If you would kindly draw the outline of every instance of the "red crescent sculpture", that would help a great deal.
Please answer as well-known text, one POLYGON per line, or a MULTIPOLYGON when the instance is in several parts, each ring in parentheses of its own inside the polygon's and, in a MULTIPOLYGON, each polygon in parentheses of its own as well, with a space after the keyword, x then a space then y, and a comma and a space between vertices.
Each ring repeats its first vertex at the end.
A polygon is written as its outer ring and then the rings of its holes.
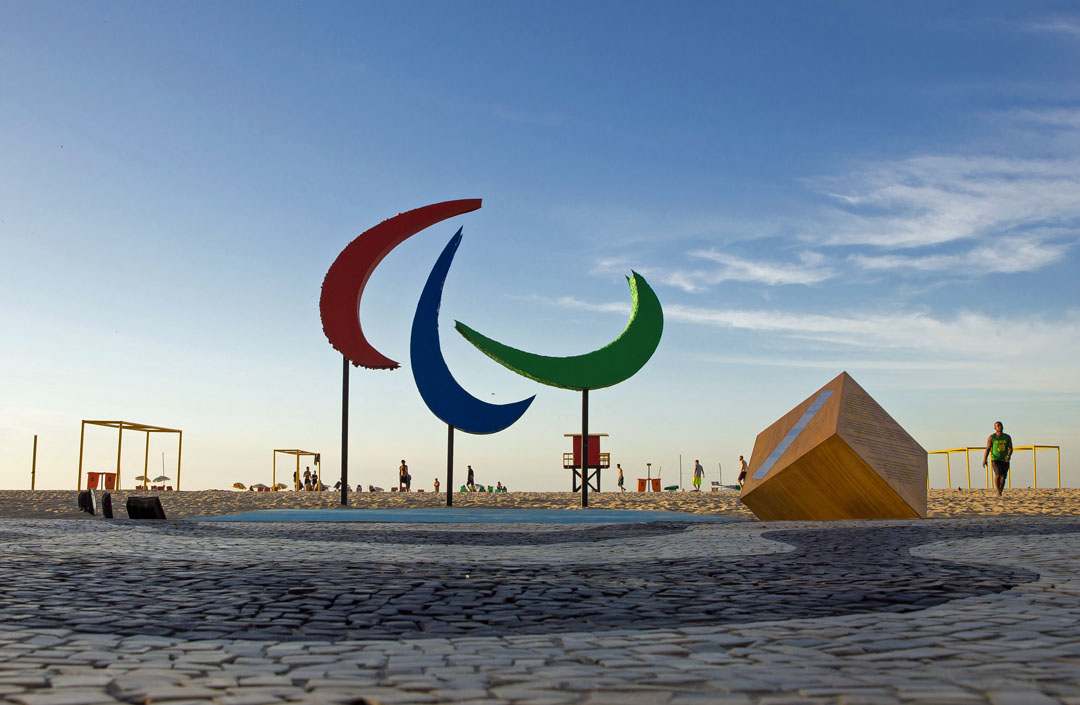
POLYGON ((432 225, 452 217, 479 209, 482 199, 464 199, 433 204, 402 213, 386 220, 361 234, 345 247, 330 267, 324 279, 320 301, 320 311, 324 332, 332 346, 356 366, 362 366, 373 369, 397 369, 399 364, 377 351, 366 339, 359 319, 359 307, 364 288, 373 271, 385 256, 404 240, 432 225))

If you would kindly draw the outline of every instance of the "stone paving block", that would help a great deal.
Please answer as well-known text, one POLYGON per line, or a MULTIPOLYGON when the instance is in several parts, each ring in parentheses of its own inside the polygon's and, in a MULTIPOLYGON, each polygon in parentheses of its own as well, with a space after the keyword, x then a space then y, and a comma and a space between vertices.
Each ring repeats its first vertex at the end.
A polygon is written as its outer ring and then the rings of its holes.
POLYGON ((29 688, 43 688, 48 686, 48 680, 42 675, 23 675, 19 674, 7 675, 0 674, 0 685, 5 685, 29 688))
POLYGON ((74 689, 69 688, 55 691, 45 691, 12 695, 6 696, 8 700, 23 705, 106 705, 119 702, 118 700, 101 690, 74 689))
POLYGON ((213 702, 219 705, 275 705, 284 701, 283 699, 275 696, 261 695, 219 695, 214 698, 213 702))
POLYGON ((375 687, 376 688, 359 688, 353 697, 361 697, 384 705, 397 705, 405 703, 434 703, 438 701, 433 695, 426 693, 403 692, 387 688, 375 687))
POLYGON ((827 701, 820 699, 808 698, 795 695, 772 695, 763 697, 758 700, 758 705, 821 705, 827 701))
POLYGON ((129 701, 149 703, 160 702, 169 702, 183 700, 191 700, 208 699, 220 694, 220 691, 196 686, 178 685, 160 685, 131 690, 123 690, 119 692, 121 698, 129 701))
POLYGON ((899 705, 901 701, 897 698, 886 694, 849 694, 840 694, 837 703, 840 705, 899 705))
POLYGON ((671 702, 673 694, 651 690, 635 689, 633 690, 622 690, 603 692, 594 692, 582 703, 585 705, 664 705, 671 702))
MULTIPOLYGON (((293 542, 306 554, 290 563, 290 581, 311 568, 316 619, 270 601, 264 614, 288 630, 253 629, 241 640, 203 638, 257 615, 258 593, 238 595, 256 582, 242 573, 258 566, 221 570, 201 559, 191 561, 200 578, 171 582, 173 591, 228 589, 213 593, 214 625, 171 636, 40 631, 47 616, 60 623, 64 614, 46 603, 32 615, 8 614, 0 625, 0 688, 37 689, 1 695, 45 695, 50 681, 78 690, 79 675, 106 678, 107 694, 128 696, 161 684, 213 691, 215 698, 336 702, 340 681, 408 703, 432 697, 513 705, 585 701, 593 696, 612 693, 650 703, 705 695, 716 703, 798 700, 854 705, 860 696, 892 705, 902 691, 908 703, 931 703, 937 698, 966 705, 983 697, 1080 698, 1075 675, 1080 659, 1080 580, 1068 594, 1045 576, 1080 574, 1080 525, 1069 519, 1071 534, 1052 533, 1063 520, 995 520, 871 524, 845 521, 827 527, 798 525, 701 527, 689 545, 682 530, 664 529, 634 545, 656 551, 617 564, 595 559, 588 570, 577 572, 563 545, 501 547, 459 545, 449 563, 475 548, 472 561, 481 566, 484 552, 515 557, 532 550, 536 564, 557 565, 532 589, 536 571, 525 564, 499 563, 507 580, 486 569, 483 591, 460 594, 463 600, 485 595, 504 602, 476 612, 492 616, 484 626, 452 613, 446 625, 485 636, 405 638, 339 626, 335 602, 319 602, 337 579, 321 568, 321 550, 337 564, 350 538, 383 529, 341 526, 293 542), (935 590, 953 590, 960 596, 920 611, 876 597, 858 602, 865 611, 846 614, 807 599, 807 587, 837 579, 830 594, 867 592, 873 570, 884 576, 874 587, 916 600, 935 590), (617 629, 609 609, 594 630, 562 633, 556 621, 566 606, 566 622, 580 621, 596 571, 603 574, 602 600, 617 605, 669 597, 680 607, 631 613, 617 629), (783 554, 713 555, 725 534, 787 535, 783 554), (999 592, 1008 580, 1042 573, 1039 589, 1011 597, 999 592), (852 571, 853 561, 878 561, 872 571, 852 571), (972 566, 967 574, 942 574, 960 561, 972 566), (666 560, 689 550, 695 563, 666 560), (630 582, 633 588, 609 595, 604 589, 630 582), (306 623, 311 638, 289 642, 306 623), (519 571, 521 592, 503 590, 515 581, 519 571), (3 680, 36 677, 29 686, 3 680), (759 609, 774 611, 773 618, 760 620, 759 609), (279 686, 253 685, 263 676, 279 686), (734 604, 744 596, 753 611, 734 604), (516 701, 500 693, 516 688, 516 701), (41 640, 27 649, 18 640, 41 640), (513 633, 529 627, 545 633, 513 633), (34 628, 10 629, 20 621, 34 628), (996 527, 999 535, 979 538, 996 527)), ((342 581, 342 605, 362 617, 380 611, 380 619, 414 624, 440 583, 435 563, 392 563, 400 552, 416 549, 416 560, 427 561, 427 547, 402 544, 402 529, 393 527, 384 565, 370 555, 384 549, 377 540, 365 542, 363 597, 355 580, 342 581), (416 600, 397 599, 412 590, 416 600)), ((46 573, 70 551, 87 552, 85 542, 68 539, 39 522, 28 528, 0 520, 0 530, 25 532, 12 545, 50 548, 49 563, 30 568, 46 573)), ((190 526, 178 523, 142 531, 140 554, 155 555, 154 541, 168 543, 170 561, 181 562, 209 548, 205 538, 184 538, 190 526)), ((210 557, 227 562, 240 556, 236 545, 275 545, 303 527, 243 527, 210 557)), ((193 592, 173 602, 150 599, 145 612, 123 607, 126 594, 108 607, 158 619, 191 608, 200 598, 193 592)), ((200 613, 197 609, 160 622, 176 630, 200 613)), ((485 541, 504 540, 508 532, 471 532, 485 541)), ((103 541, 94 550, 135 543, 126 532, 121 542, 103 541)), ((523 537, 551 534, 549 527, 516 531, 523 537)), ((259 591, 273 585, 274 577, 262 574, 259 591)), ((460 579, 440 584, 464 591, 460 579)))
POLYGON ((1014 691, 992 691, 987 694, 992 705, 1059 705, 1059 700, 1035 690, 1016 690, 1014 691))

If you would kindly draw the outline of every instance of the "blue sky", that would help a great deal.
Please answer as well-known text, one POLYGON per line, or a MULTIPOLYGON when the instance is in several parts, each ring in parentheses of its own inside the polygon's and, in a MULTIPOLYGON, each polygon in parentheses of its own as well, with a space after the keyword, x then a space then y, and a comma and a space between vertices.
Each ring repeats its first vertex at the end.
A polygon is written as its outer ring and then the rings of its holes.
MULTIPOLYGON (((458 227, 465 231, 441 304, 443 349, 457 379, 477 397, 502 402, 539 395, 517 425, 495 436, 457 436, 457 465, 516 489, 562 490, 570 484, 560 458, 580 420, 577 394, 533 384, 493 364, 452 331, 455 318, 508 344, 545 354, 570 355, 600 347, 622 331, 630 302, 624 278, 632 268, 648 278, 666 308, 666 333, 657 354, 638 377, 591 395, 591 429, 609 433, 605 446, 634 479, 649 461, 671 479, 699 457, 712 477, 752 451, 756 434, 845 369, 928 450, 982 443, 998 418, 1019 444, 1062 445, 1064 485, 1080 485, 1075 429, 1080 425, 1080 287, 1075 276, 1080 205, 1080 14, 1071 3, 96 3, 0 2, 0 239, 5 265, 0 297, 0 487, 28 488, 32 437, 39 434, 38 487, 74 488, 80 418, 109 418, 185 429, 183 487, 193 489, 269 480, 273 448, 321 450, 329 478, 339 464, 340 360, 322 335, 317 299, 325 270, 351 238, 397 212, 444 200, 482 197, 483 209, 431 228, 398 247, 371 277, 361 313, 369 340, 404 366, 395 372, 354 371, 350 463, 352 481, 389 486, 403 457, 423 488, 445 468, 445 428, 423 405, 408 369, 408 334, 417 298, 435 258, 458 227)), ((90 431, 84 468, 107 470, 115 461, 115 432, 90 431)), ((141 472, 144 439, 125 435, 124 474, 141 472)), ((175 445, 153 438, 150 457, 174 468, 175 445)), ((1052 454, 1039 457, 1039 485, 1054 483, 1052 454)), ((1031 460, 1019 457, 1014 483, 1031 485, 1031 460)), ((932 480, 944 486, 944 463, 931 459, 932 480)))

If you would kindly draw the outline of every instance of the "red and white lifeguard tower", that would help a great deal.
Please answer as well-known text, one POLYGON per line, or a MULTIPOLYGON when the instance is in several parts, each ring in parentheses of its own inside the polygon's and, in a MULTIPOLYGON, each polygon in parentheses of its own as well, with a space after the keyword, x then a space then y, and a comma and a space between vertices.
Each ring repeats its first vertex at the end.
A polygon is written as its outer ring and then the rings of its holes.
MULTIPOLYGON (((600 492, 600 470, 610 467, 610 454, 600 452, 600 437, 610 435, 602 432, 602 434, 589 434, 588 443, 588 459, 586 477, 590 490, 600 492)), ((563 453, 563 463, 564 469, 572 469, 572 491, 576 493, 581 490, 582 464, 581 458, 582 434, 563 434, 573 439, 573 452, 563 453)))

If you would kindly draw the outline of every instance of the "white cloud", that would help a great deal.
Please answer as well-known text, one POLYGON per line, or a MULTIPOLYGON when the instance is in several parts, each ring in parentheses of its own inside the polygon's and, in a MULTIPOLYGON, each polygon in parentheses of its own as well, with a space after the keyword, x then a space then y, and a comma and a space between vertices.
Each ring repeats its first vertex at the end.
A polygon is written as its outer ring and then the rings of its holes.
POLYGON ((1021 317, 1003 317, 964 312, 946 319, 919 312, 882 313, 838 315, 789 313, 765 310, 722 309, 669 305, 664 308, 668 320, 777 334, 788 337, 856 349, 902 352, 916 350, 962 359, 1038 359, 1041 354, 1056 359, 1064 351, 1080 350, 1080 316, 1069 313, 1064 320, 1051 321, 1021 317))
POLYGON ((1029 123, 1041 125, 1047 125, 1080 130, 1080 111, 1065 108, 1035 110, 1029 109, 1019 109, 1006 112, 1002 115, 1008 122, 1029 123))
MULTIPOLYGON (((699 307, 671 304, 664 307, 666 320, 691 324, 774 334, 792 339, 813 341, 843 348, 879 351, 923 351, 962 362, 984 359, 1058 359, 1064 354, 1070 357, 1080 348, 1080 312, 1068 312, 1060 319, 1052 320, 1030 316, 994 316, 964 311, 946 319, 920 312, 849 313, 845 315, 792 313, 774 310, 699 307)), ((572 297, 550 300, 558 306, 599 312, 627 314, 629 309, 625 302, 591 303, 572 297)))
MULTIPOLYGON (((571 296, 565 296, 553 300, 556 305, 567 308, 600 312, 614 312, 629 315, 630 311, 630 305, 625 302, 591 303, 576 298, 571 296)), ((538 300, 545 300, 552 301, 543 297, 534 297, 538 300)))
MULTIPOLYGON (((730 281, 757 283, 773 286, 786 285, 810 285, 819 283, 838 276, 833 267, 827 264, 826 256, 814 251, 805 251, 798 254, 798 262, 780 262, 748 259, 712 249, 690 251, 690 256, 719 264, 717 268, 675 269, 653 267, 640 269, 640 273, 655 278, 662 283, 679 288, 690 293, 702 291, 711 286, 730 281)), ((611 269, 625 269, 625 264, 619 260, 605 260, 598 263, 596 271, 607 271, 611 269)))
POLYGON ((819 182, 842 207, 834 210, 817 233, 808 233, 808 239, 830 245, 867 245, 888 249, 929 247, 955 241, 1048 227, 1069 227, 1074 237, 1080 222, 1080 159, 1065 157, 1054 159, 1014 158, 979 156, 923 156, 883 165, 850 178, 825 180, 819 182))
POLYGON ((1064 257, 1070 245, 1065 243, 1049 243, 1036 236, 1003 237, 960 253, 917 256, 899 255, 871 255, 853 254, 847 259, 862 268, 873 271, 908 269, 926 272, 938 271, 955 273, 961 276, 1001 273, 1012 273, 1038 270, 1064 257))
POLYGON ((1080 38, 1080 20, 1073 18, 1051 18, 1044 21, 1028 23, 1023 26, 1023 29, 1032 32, 1042 32, 1064 34, 1074 37, 1080 38))
MULTIPOLYGON (((805 181, 828 200, 815 210, 768 215, 756 221, 664 212, 651 214, 639 211, 574 213, 576 221, 626 247, 635 235, 662 233, 665 239, 716 243, 682 251, 699 261, 697 266, 683 267, 669 263, 637 269, 654 280, 693 294, 727 282, 749 282, 773 287, 787 285, 811 286, 841 278, 855 269, 904 275, 911 273, 954 272, 966 277, 1034 271, 1065 259, 1080 233, 1080 109, 1059 108, 1017 109, 982 116, 1000 129, 997 154, 929 154, 876 164, 847 174, 805 181), (798 255, 798 260, 778 261, 771 253, 788 249, 793 242, 813 248, 798 255), (739 254, 730 253, 730 245, 739 240, 739 254)), ((630 259, 615 253, 614 258, 598 262, 595 271, 625 270, 630 259)), ((632 259, 657 261, 655 253, 647 249, 632 259)))

